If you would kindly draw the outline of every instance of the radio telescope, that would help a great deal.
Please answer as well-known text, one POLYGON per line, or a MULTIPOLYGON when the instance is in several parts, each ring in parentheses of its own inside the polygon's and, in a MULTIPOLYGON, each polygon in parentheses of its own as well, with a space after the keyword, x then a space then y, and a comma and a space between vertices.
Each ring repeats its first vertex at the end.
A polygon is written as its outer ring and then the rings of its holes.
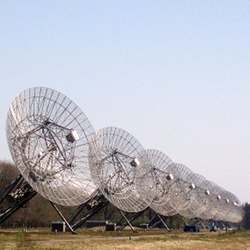
POLYGON ((94 129, 86 116, 77 105, 63 94, 52 89, 43 87, 36 87, 22 91, 13 101, 8 112, 7 123, 7 137, 10 150, 13 159, 17 167, 24 178, 31 186, 33 189, 49 200, 60 205, 69 206, 77 206, 87 201, 97 188, 92 181, 89 168, 89 145, 90 139, 95 133, 94 129))
POLYGON ((225 191, 223 196, 224 212, 224 217, 226 221, 236 222, 236 223, 240 222, 243 218, 243 214, 244 214, 243 210, 240 206, 240 202, 238 198, 235 195, 228 191, 225 191))
MULTIPOLYGON (((178 182, 179 184, 177 190, 179 190, 176 194, 178 198, 177 204, 178 203, 180 204, 176 206, 178 207, 178 213, 187 218, 191 219, 197 217, 198 212, 197 209, 203 205, 198 203, 201 202, 197 200, 197 196, 196 195, 198 191, 199 193, 199 187, 202 181, 198 176, 189 169, 183 165, 181 164, 186 171, 183 171, 187 174, 182 174, 178 182)), ((172 203, 175 204, 175 201, 172 203)))
POLYGON ((194 216, 206 220, 210 219, 230 221, 228 217, 227 218, 228 209, 230 209, 230 207, 226 205, 226 199, 227 201, 226 195, 226 191, 222 188, 220 187, 216 184, 206 179, 202 176, 198 174, 195 174, 199 181, 200 182, 192 194, 192 198, 190 206, 193 211, 195 211, 195 212, 194 216))
POLYGON ((90 166, 93 179, 96 184, 107 199, 120 210, 127 212, 140 212, 150 205, 154 197, 154 192, 151 191, 154 189, 154 180, 152 175, 151 177, 151 167, 148 161, 145 160, 145 155, 143 155, 143 147, 135 138, 126 131, 122 129, 114 127, 108 127, 102 129, 97 132, 91 147, 91 157, 90 166), (140 185, 138 184, 139 180, 142 181, 146 179, 147 183, 140 185))
POLYGON ((177 213, 175 209, 171 206, 167 195, 170 188, 173 184, 175 181, 175 177, 173 174, 173 169, 171 169, 171 164, 173 164, 172 160, 164 153, 158 150, 152 149, 148 149, 144 151, 146 155, 151 164, 152 169, 152 173, 154 177, 155 181, 155 190, 151 190, 155 193, 155 196, 150 206, 155 212, 164 216, 171 216, 176 214, 177 213))
POLYGON ((225 196, 225 190, 216 184, 210 181, 211 184, 210 189, 210 194, 208 198, 208 200, 210 204, 208 208, 208 212, 207 213, 210 217, 211 218, 216 220, 225 218, 226 212, 227 214, 226 210, 227 210, 225 206, 226 202, 225 202, 223 197, 225 196))

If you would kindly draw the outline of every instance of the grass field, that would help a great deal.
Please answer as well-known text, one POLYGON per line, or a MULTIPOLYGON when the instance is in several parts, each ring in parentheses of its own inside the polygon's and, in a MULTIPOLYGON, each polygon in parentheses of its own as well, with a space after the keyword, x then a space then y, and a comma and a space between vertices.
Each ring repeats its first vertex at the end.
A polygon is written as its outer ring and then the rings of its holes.
POLYGON ((178 233, 167 233, 162 231, 158 231, 131 233, 130 231, 120 232, 105 232, 83 231, 76 235, 72 235, 69 233, 60 233, 54 234, 44 230, 40 231, 22 232, 23 231, 0 230, 0 249, 31 249, 35 250, 54 249, 60 250, 63 249, 71 249, 75 250, 80 249, 105 250, 125 249, 146 250, 148 249, 153 250, 159 249, 174 250, 180 249, 199 250, 221 249, 226 250, 242 250, 246 249, 250 250, 250 231, 210 233, 203 233, 193 234, 176 232, 178 233))

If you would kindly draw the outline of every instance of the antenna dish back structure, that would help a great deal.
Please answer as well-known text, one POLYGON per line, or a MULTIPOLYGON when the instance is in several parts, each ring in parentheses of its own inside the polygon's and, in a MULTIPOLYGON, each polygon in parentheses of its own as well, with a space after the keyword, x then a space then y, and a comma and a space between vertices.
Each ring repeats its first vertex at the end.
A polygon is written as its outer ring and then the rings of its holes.
POLYGON ((154 189, 154 180, 151 174, 151 166, 143 154, 144 148, 135 138, 126 131, 122 129, 114 127, 109 127, 101 129, 97 132, 91 148, 91 159, 90 164, 92 176, 95 183, 107 199, 114 205, 121 210, 127 212, 138 212, 143 210, 150 205, 154 197, 151 190, 154 189))
POLYGON ((17 167, 22 175, 32 188, 47 199, 55 203, 66 206, 77 206, 87 201, 97 188, 92 181, 89 168, 89 143, 95 132, 87 117, 75 103, 63 94, 52 89, 43 87, 36 87, 22 91, 13 101, 8 112, 7 123, 7 137, 10 150, 13 159, 17 167))

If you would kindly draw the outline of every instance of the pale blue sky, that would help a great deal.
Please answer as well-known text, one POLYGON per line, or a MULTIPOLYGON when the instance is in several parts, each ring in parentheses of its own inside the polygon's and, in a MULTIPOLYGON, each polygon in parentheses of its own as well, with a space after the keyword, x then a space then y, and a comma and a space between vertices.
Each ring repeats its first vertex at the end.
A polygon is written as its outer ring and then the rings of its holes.
POLYGON ((5 123, 7 110, 12 98, 25 88, 40 85, 54 88, 66 94, 80 105, 96 129, 111 125, 124 128, 136 136, 146 148, 157 148, 167 153, 172 159, 185 164, 193 170, 200 173, 236 194, 243 201, 250 201, 250 18, 250 1, 216 0, 129 1, 57 1, 53 0, 33 1, 8 1, 0 0, 0 82, 1 86, 0 111, 0 159, 11 159, 5 136, 5 123))

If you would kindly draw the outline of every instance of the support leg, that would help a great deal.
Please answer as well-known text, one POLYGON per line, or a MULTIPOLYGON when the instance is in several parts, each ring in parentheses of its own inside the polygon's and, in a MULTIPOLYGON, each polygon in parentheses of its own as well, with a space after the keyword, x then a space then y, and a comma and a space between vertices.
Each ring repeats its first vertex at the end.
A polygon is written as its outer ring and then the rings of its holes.
POLYGON ((10 201, 7 203, 11 203, 5 206, 8 208, 3 209, 0 214, 0 225, 3 223, 13 214, 19 209, 24 207, 24 205, 30 201, 37 193, 25 182, 21 175, 18 178, 5 188, 1 194, 1 195, 0 201, 3 202, 9 195, 10 201))
MULTIPOLYGON (((139 217, 146 211, 144 210, 135 214, 131 217, 129 219, 126 215, 127 218, 126 223, 125 223, 122 225, 121 226, 119 229, 121 231, 128 225, 127 220, 129 221, 132 226, 132 222, 134 221, 139 217)), ((121 218, 120 223, 122 223, 122 219, 121 218)))
POLYGON ((85 204, 81 205, 77 208, 77 209, 75 213, 73 215, 69 220, 69 224, 73 225, 77 218, 82 212, 86 206, 85 204))
POLYGON ((164 226, 167 231, 171 231, 170 230, 168 226, 162 217, 158 214, 157 215, 157 216, 160 220, 161 222, 164 226))
POLYGON ((136 231, 133 226, 130 222, 126 216, 123 211, 119 210, 120 213, 126 222, 128 226, 129 224, 130 229, 134 232, 136 232, 136 231))
POLYGON ((72 229, 71 225, 70 225, 65 217, 64 217, 62 213, 54 203, 50 201, 50 203, 52 206, 56 211, 60 217, 65 223, 68 228, 72 234, 76 234, 76 232, 72 229))
POLYGON ((75 230, 79 228, 88 220, 104 208, 109 204, 107 203, 109 202, 105 201, 100 203, 99 204, 92 208, 88 211, 77 221, 72 225, 73 230, 75 230))
POLYGON ((36 192, 33 191, 33 192, 29 194, 21 200, 12 205, 3 212, 0 215, 0 226, 3 223, 13 214, 19 209, 21 208, 28 202, 36 195, 36 192))
POLYGON ((149 222, 149 228, 151 228, 156 224, 152 222, 156 221, 155 220, 157 216, 156 215, 155 213, 154 216, 152 216, 151 220, 149 222))
POLYGON ((24 181, 23 177, 20 174, 19 176, 0 192, 0 204, 4 201, 9 194, 15 189, 19 188, 22 184, 24 181))

